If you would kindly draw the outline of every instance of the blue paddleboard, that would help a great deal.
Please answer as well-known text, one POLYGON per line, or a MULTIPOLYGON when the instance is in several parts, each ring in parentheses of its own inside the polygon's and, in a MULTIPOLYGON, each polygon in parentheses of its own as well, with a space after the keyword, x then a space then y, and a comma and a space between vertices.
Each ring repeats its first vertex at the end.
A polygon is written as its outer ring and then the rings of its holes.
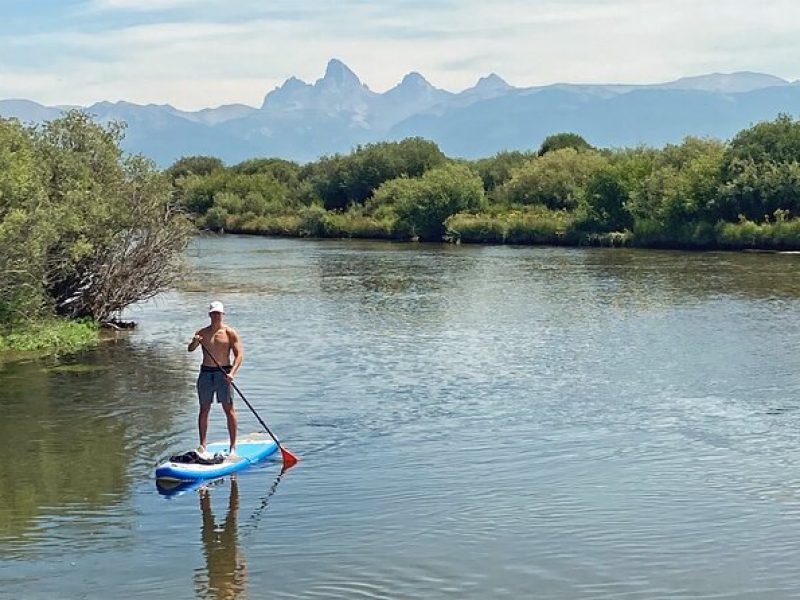
POLYGON ((222 463, 209 465, 178 463, 167 461, 157 466, 155 474, 157 479, 176 481, 192 481, 203 480, 221 477, 248 467, 268 457, 276 452, 278 448, 273 440, 265 436, 254 434, 237 441, 236 450, 237 454, 233 457, 228 457, 228 442, 218 442, 207 445, 207 451, 212 454, 217 453, 226 454, 225 459, 222 463))

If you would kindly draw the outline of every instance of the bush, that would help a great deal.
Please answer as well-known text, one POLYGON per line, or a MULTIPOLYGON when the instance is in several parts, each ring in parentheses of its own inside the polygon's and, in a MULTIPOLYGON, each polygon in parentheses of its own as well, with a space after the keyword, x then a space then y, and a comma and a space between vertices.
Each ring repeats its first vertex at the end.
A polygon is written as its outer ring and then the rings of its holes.
POLYGON ((119 124, 99 125, 82 112, 72 110, 63 117, 33 129, 23 129, 9 121, 0 120, 0 164, 0 192, 0 269, 4 274, 1 286, 4 319, 25 318, 52 312, 66 316, 104 320, 127 305, 148 298, 169 286, 178 274, 182 254, 191 233, 191 224, 173 200, 170 182, 144 157, 124 157, 120 145, 124 129, 119 124))
POLYGON ((419 239, 429 241, 441 241, 446 233, 445 221, 449 216, 458 212, 470 210, 479 210, 485 206, 485 200, 482 183, 479 177, 466 166, 453 164, 428 171, 422 178, 397 180, 393 185, 394 189, 399 230, 419 239))
POLYGON ((582 188, 590 176, 607 164, 607 159, 597 152, 579 152, 571 148, 551 151, 544 156, 525 163, 512 171, 511 179, 497 189, 495 196, 497 200, 512 204, 530 205, 539 204, 551 209, 573 209, 577 207, 582 188))
POLYGON ((543 156, 549 152, 569 148, 579 151, 586 150, 594 150, 594 147, 589 144, 582 136, 574 133, 558 133, 547 137, 542 143, 538 152, 538 156, 543 156))
POLYGON ((531 207, 521 210, 514 210, 509 212, 468 214, 461 213, 451 216, 446 223, 449 237, 456 241, 471 243, 547 244, 555 244, 574 243, 578 241, 572 230, 575 219, 575 213, 562 210, 554 211, 541 207, 531 207))

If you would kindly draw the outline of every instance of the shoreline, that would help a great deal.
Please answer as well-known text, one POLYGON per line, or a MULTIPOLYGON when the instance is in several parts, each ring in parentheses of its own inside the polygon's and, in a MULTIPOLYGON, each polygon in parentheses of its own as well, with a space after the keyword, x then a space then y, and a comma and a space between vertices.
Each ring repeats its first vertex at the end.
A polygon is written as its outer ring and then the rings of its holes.
POLYGON ((530 242, 465 239, 461 238, 443 240, 439 242, 427 240, 423 241, 398 235, 377 236, 347 235, 311 235, 301 231, 265 231, 234 227, 217 230, 206 228, 198 228, 197 233, 209 235, 242 235, 258 237, 295 239, 304 240, 358 240, 392 242, 404 244, 432 244, 455 245, 494 246, 583 248, 620 248, 644 250, 665 250, 695 252, 743 252, 773 254, 800 254, 800 239, 783 245, 755 244, 697 244, 663 241, 649 243, 636 241, 629 232, 598 235, 586 240, 570 241, 566 235, 546 240, 530 242))

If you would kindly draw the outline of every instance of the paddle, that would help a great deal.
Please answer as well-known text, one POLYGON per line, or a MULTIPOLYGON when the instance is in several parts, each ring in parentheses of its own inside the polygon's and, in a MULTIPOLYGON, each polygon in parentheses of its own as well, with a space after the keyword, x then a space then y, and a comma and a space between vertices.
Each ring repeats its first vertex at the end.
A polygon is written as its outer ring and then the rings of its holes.
MULTIPOLYGON (((231 380, 230 384, 236 391, 255 416, 261 425, 275 442, 281 452, 284 470, 288 469, 295 465, 300 459, 283 446, 275 435, 271 431, 255 410, 235 383, 231 380)), ((204 351, 223 372, 222 366, 208 349, 201 338, 199 342, 204 351)))

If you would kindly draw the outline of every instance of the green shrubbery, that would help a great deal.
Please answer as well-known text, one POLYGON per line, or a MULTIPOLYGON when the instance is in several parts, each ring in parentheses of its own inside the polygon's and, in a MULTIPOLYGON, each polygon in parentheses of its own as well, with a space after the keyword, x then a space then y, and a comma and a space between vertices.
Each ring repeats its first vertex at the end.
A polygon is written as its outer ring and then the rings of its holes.
POLYGON ((15 326, 0 331, 0 352, 12 351, 17 352, 32 352, 69 353, 96 344, 99 339, 99 328, 93 321, 83 320, 78 321, 63 319, 46 318, 27 322, 17 322, 15 326))
POLYGON ((593 244, 704 248, 798 247, 796 218, 800 218, 800 123, 786 115, 743 131, 727 143, 691 137, 660 149, 640 147, 600 151, 575 134, 562 133, 547 137, 537 152, 503 152, 478 161, 448 160, 433 143, 418 138, 359 147, 350 154, 326 157, 304 166, 277 159, 256 159, 228 168, 207 157, 184 158, 169 170, 182 203, 195 214, 198 226, 221 230, 305 236, 364 237, 504 243, 593 244))
POLYGON ((174 201, 171 182, 145 158, 123 155, 119 145, 124 129, 119 125, 100 126, 83 113, 74 111, 41 126, 27 127, 12 119, 0 119, 0 303, 0 329, 6 349, 64 345, 96 335, 92 329, 52 319, 57 316, 104 321, 128 305, 165 289, 179 272, 180 259, 193 227, 180 205, 174 201))

